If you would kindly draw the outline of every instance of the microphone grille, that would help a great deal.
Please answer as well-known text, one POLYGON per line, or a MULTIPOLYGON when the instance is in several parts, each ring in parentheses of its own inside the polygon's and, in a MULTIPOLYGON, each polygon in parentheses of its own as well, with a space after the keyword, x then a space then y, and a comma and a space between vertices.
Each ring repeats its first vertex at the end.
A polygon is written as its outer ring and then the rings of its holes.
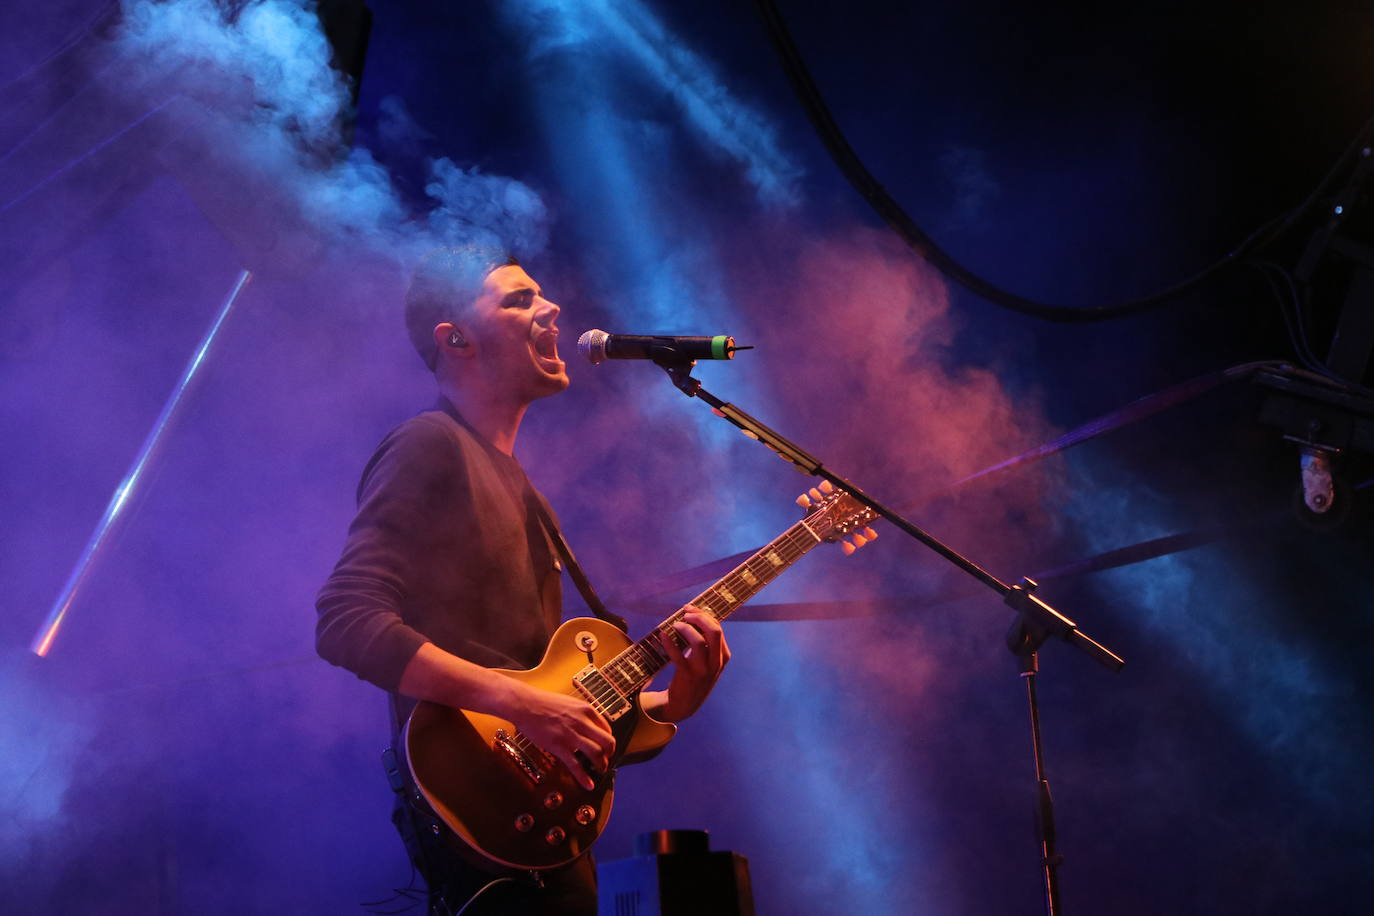
POLYGON ((598 329, 593 329, 585 332, 580 336, 578 343, 579 350, 585 358, 595 365, 600 364, 607 359, 606 347, 610 334, 598 329))

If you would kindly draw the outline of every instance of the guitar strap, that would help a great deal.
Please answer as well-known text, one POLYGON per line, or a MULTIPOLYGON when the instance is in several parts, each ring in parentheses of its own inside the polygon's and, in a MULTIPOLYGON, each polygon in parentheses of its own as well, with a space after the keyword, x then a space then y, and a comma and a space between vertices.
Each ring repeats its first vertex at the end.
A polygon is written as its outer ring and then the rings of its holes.
POLYGON ((550 541, 554 546, 570 576, 588 607, 595 616, 614 625, 623 632, 629 631, 625 619, 609 610, 599 598, 558 527, 553 521, 540 498, 526 480, 525 500, 530 510, 539 521, 550 541))
MULTIPOLYGON (((522 472, 521 476, 524 480, 524 499, 528 509, 540 523, 549 541, 554 547, 582 597, 595 616, 617 627, 623 632, 629 632, 625 619, 610 611, 598 597, 558 527, 553 521, 544 503, 522 472)), ((465 428, 489 450, 494 449, 481 434, 474 430, 448 398, 440 394, 435 408, 443 411, 465 428)))

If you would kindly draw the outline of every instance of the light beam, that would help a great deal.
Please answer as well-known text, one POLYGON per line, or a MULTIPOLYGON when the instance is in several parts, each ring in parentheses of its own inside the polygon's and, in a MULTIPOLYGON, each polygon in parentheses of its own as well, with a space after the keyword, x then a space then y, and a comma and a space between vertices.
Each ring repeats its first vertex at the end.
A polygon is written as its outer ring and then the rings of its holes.
POLYGON ((153 455, 191 383, 202 366, 210 348, 228 315, 252 275, 247 269, 241 271, 219 312, 192 356, 125 476, 116 489, 91 537, 44 623, 29 647, 38 657, 46 657, 83 581, 92 567, 92 561, 128 505, 153 455))

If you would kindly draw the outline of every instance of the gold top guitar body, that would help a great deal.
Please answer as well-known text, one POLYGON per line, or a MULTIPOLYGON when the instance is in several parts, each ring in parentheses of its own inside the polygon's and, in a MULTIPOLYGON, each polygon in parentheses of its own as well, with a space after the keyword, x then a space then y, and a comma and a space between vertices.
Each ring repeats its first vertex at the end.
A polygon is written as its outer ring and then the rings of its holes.
MULTIPOLYGON (((524 869, 544 869, 567 863, 589 848, 607 823, 613 800, 614 766, 626 759, 647 759, 670 741, 677 727, 657 721, 641 711, 636 694, 629 709, 611 721, 617 749, 611 770, 590 791, 583 788, 562 764, 517 734, 513 724, 496 717, 428 702, 420 703, 410 716, 403 736, 413 779, 433 810, 469 848, 494 864, 524 869)), ((595 618, 575 618, 559 626, 537 668, 526 670, 500 669, 500 673, 546 690, 577 695, 574 679, 588 666, 602 667, 632 645, 628 637, 615 626, 595 618)))
MULTIPOLYGON (((583 698, 610 721, 617 746, 609 768, 590 791, 582 788, 563 764, 525 738, 511 723, 496 717, 425 701, 418 704, 406 723, 403 739, 412 779, 427 803, 471 853, 487 863, 523 870, 542 870, 566 864, 585 852, 605 828, 613 801, 614 766, 649 759, 672 739, 676 726, 650 718, 639 705, 639 693, 669 661, 663 641, 680 639, 671 625, 684 613, 680 610, 634 644, 617 627, 595 618, 576 618, 563 623, 554 634, 539 665, 529 670, 500 670, 501 674, 540 688, 583 698)), ((841 491, 825 494, 812 490, 817 503, 808 515, 689 603, 722 620, 818 543, 838 540, 871 522, 874 514, 841 491)), ((865 536, 855 533, 854 540, 862 545, 865 536)))

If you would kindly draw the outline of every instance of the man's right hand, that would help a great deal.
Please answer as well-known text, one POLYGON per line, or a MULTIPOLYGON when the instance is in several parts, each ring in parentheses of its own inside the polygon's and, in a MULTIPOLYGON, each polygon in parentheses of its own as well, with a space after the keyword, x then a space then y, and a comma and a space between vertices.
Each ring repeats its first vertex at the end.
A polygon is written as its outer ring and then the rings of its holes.
POLYGON ((616 744, 609 722, 583 699, 541 689, 511 679, 516 686, 509 709, 504 717, 509 719, 523 735, 564 764, 583 787, 589 790, 596 784, 585 763, 602 775, 608 770, 616 744))
POLYGON ((439 649, 430 642, 421 645, 401 676, 399 691, 406 696, 498 716, 511 722, 530 740, 564 764, 582 786, 590 790, 595 783, 578 757, 579 753, 599 774, 607 771, 615 743, 608 721, 581 698, 532 687, 496 670, 484 668, 439 649))

